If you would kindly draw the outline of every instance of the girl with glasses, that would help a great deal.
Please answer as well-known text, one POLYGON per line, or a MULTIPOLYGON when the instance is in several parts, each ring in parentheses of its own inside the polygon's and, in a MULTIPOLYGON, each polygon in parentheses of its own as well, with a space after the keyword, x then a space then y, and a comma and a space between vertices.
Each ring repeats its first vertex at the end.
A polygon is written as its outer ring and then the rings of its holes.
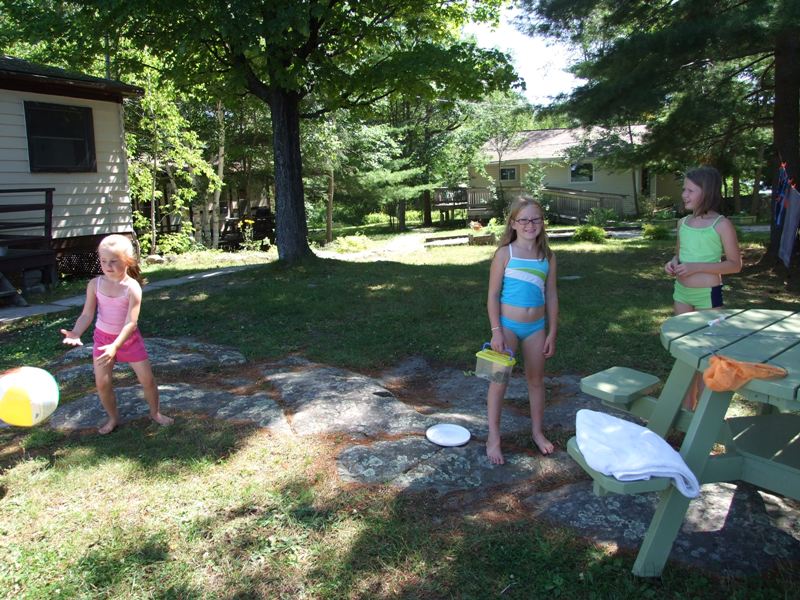
MULTIPOLYGON (((505 230, 494 256, 490 269, 487 307, 491 330, 491 348, 498 352, 522 348, 531 414, 533 441, 543 455, 554 452, 554 446, 543 434, 544 390, 544 362, 555 353, 557 330, 558 302, 556 283, 556 259, 549 246, 544 224, 544 214, 540 205, 532 199, 520 198, 512 204, 505 230)), ((487 456, 492 464, 504 464, 501 448, 500 417, 507 384, 491 382, 488 393, 488 423, 487 456)))

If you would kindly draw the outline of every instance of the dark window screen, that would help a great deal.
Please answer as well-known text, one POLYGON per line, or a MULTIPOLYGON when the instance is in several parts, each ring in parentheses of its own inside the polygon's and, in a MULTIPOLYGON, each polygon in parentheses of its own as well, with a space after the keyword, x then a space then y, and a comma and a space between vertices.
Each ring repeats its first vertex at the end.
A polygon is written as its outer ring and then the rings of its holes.
POLYGON ((25 102, 25 110, 30 168, 31 172, 96 172, 96 165, 92 112, 91 108, 34 102, 25 102))

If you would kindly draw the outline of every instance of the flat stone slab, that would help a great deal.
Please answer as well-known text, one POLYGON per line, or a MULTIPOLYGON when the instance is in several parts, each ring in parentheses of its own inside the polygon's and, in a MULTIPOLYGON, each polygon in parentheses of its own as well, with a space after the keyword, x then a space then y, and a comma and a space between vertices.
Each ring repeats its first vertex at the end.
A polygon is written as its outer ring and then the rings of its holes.
MULTIPOLYGON (((788 563, 800 564, 800 502, 777 496, 744 483, 703 484, 700 497, 692 500, 680 531, 675 541, 669 559, 710 570, 721 575, 741 577, 763 572, 788 563)), ((579 533, 602 544, 612 544, 637 553, 660 499, 657 493, 598 496, 593 495, 591 481, 564 485, 553 491, 532 495, 522 500, 535 516, 574 529, 579 533)))
POLYGON ((381 441, 368 445, 353 446, 342 451, 337 460, 338 473, 344 481, 351 482, 390 485, 403 490, 414 491, 431 491, 443 493, 552 477, 557 474, 561 478, 570 475, 573 479, 582 476, 582 469, 564 452, 557 452, 548 457, 534 456, 526 454, 510 454, 506 456, 506 464, 501 466, 491 464, 486 457, 484 444, 480 442, 471 442, 461 447, 439 447, 423 437, 410 437, 405 439, 381 441))
POLYGON ((397 399, 393 394, 374 379, 351 371, 295 360, 290 362, 273 365, 264 371, 266 381, 278 392, 295 434, 308 435, 323 433, 345 433, 355 437, 373 438, 379 436, 423 432, 438 421, 420 413, 397 399))
MULTIPOLYGON (((145 338, 145 346, 155 373, 172 373, 240 365, 246 362, 244 355, 228 347, 185 340, 176 340, 160 338, 145 338)), ((92 345, 90 341, 83 346, 67 351, 63 357, 49 365, 50 371, 61 385, 68 385, 80 380, 93 380, 92 345)), ((128 363, 117 363, 114 368, 115 372, 132 372, 128 363)))
MULTIPOLYGON (((280 433, 291 433, 290 427, 277 403, 264 392, 250 395, 237 395, 226 391, 216 390, 188 384, 166 384, 158 386, 162 413, 172 416, 177 412, 190 412, 223 419, 254 422, 259 426, 280 433)), ((47 423, 51 428, 62 430, 76 430, 96 427, 105 422, 107 416, 96 394, 92 393, 67 404, 58 407, 47 423)), ((149 410, 140 385, 126 387, 115 388, 118 407, 122 423, 148 417, 149 410)))

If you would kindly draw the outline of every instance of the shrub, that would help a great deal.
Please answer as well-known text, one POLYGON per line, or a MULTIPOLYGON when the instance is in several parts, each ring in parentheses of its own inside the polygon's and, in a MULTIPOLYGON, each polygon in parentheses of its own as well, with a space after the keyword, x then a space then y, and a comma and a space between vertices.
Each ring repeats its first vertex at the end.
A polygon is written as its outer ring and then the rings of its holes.
POLYGON ((423 220, 423 216, 422 211, 418 210, 411 209, 406 211, 406 222, 409 223, 413 222, 416 223, 421 223, 423 220))
POLYGON ((663 208, 658 210, 653 213, 653 218, 659 220, 665 220, 672 219, 676 217, 676 212, 674 208, 663 208))
POLYGON ((586 220, 587 224, 602 227, 612 223, 616 222, 617 218, 616 212, 611 208, 594 207, 588 212, 586 220))
POLYGON ((662 225, 644 224, 642 230, 642 236, 647 239, 656 240, 662 240, 670 238, 670 231, 662 225))
POLYGON ((378 212, 368 213, 364 218, 364 225, 371 225, 388 224, 390 219, 389 215, 384 213, 378 212))
POLYGON ((575 241, 584 241, 601 244, 605 242, 606 236, 605 231, 600 227, 592 225, 581 225, 576 228, 572 238, 575 241))
POLYGON ((339 237, 335 238, 328 248, 340 253, 352 253, 365 251, 372 246, 372 241, 366 236, 360 233, 355 235, 339 237))
POLYGON ((181 254, 194 250, 196 245, 192 235, 194 230, 192 224, 186 220, 181 223, 181 231, 167 234, 157 238, 157 245, 162 254, 181 254))

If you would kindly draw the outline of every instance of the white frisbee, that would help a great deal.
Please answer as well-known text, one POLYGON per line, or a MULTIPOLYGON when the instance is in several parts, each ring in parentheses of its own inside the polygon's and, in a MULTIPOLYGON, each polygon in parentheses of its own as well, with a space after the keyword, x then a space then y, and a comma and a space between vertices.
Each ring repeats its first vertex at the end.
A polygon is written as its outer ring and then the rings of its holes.
POLYGON ((467 443, 470 439, 470 432, 465 428, 459 425, 451 424, 442 423, 429 427, 426 432, 426 436, 428 440, 437 445, 447 447, 461 446, 467 443))

